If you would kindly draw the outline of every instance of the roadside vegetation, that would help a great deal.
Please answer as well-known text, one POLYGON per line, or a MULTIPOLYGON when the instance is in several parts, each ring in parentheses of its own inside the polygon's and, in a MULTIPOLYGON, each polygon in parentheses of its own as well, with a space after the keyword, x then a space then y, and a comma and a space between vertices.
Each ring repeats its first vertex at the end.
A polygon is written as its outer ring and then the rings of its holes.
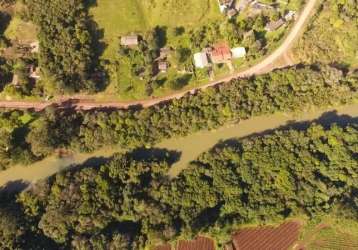
POLYGON ((275 5, 277 10, 269 6, 276 4, 272 1, 267 1, 261 9, 257 9, 247 6, 238 15, 228 18, 219 11, 218 2, 214 0, 202 1, 165 1, 161 0, 149 1, 127 1, 113 2, 108 0, 99 2, 92 7, 90 11, 93 15, 93 19, 98 25, 97 29, 103 33, 102 44, 104 51, 102 58, 109 74, 109 86, 105 93, 129 100, 146 98, 150 96, 159 96, 186 87, 199 85, 227 74, 248 64, 269 53, 281 40, 287 30, 287 25, 272 32, 266 32, 265 27, 269 22, 280 19, 290 10, 298 10, 300 6, 299 1, 291 1, 285 4, 275 5), (232 65, 220 64, 204 69, 194 68, 193 55, 196 53, 213 46, 219 42, 226 42, 231 48, 241 46, 247 49, 247 57, 233 60, 232 65), (138 47, 124 48, 120 47, 120 37, 132 34, 139 35, 143 42, 138 47), (160 72, 156 63, 163 59, 167 60, 168 68, 165 72, 160 72), (156 44, 143 52, 143 44, 156 44), (166 50, 166 58, 161 58, 160 49, 166 50), (118 15, 117 10, 124 11, 125 15, 118 15))
POLYGON ((344 69, 356 69, 358 66, 358 0, 328 0, 322 2, 313 20, 309 25, 307 30, 303 37, 297 44, 294 50, 294 55, 300 62, 311 63, 320 62, 328 64, 334 64, 344 69))
POLYGON ((179 100, 175 100, 143 109, 118 110, 114 111, 101 111, 97 110, 76 112, 70 109, 63 110, 54 108, 50 108, 43 112, 37 113, 21 111, 3 111, 0 118, 5 125, 0 128, 4 135, 1 139, 1 152, 0 167, 4 169, 19 161, 26 164, 36 159, 41 159, 54 153, 56 149, 61 149, 88 152, 107 146, 111 146, 126 149, 152 145, 164 139, 179 136, 184 136, 203 129, 214 129, 230 122, 236 122, 256 116, 278 112, 301 112, 311 107, 321 107, 347 103, 351 102, 357 98, 358 78, 356 74, 345 75, 339 70, 325 66, 306 66, 275 71, 266 75, 248 79, 236 80, 216 88, 211 88, 193 95, 188 95, 179 100))
POLYGON ((283 20, 290 11, 298 11, 302 3, 298 0, 284 2, 266 1, 258 5, 247 2, 239 12, 230 17, 220 12, 217 0, 183 1, 148 0, 144 1, 87 1, 83 0, 67 1, 18 0, 3 4, 1 10, 9 16, 7 22, 0 20, 6 30, 0 41, 6 45, 0 53, 10 67, 10 75, 3 84, 2 98, 32 98, 48 100, 61 95, 70 95, 75 93, 94 94, 99 98, 130 100, 161 96, 183 88, 194 87, 229 74, 256 61, 271 52, 281 41, 293 21, 292 16, 275 29, 268 31, 267 27, 270 23, 283 20), (194 67, 193 55, 206 49, 212 49, 220 44, 233 48, 238 47, 246 49, 245 56, 219 63, 215 63, 203 69, 194 67), (129 35, 137 35, 140 41, 138 46, 121 46, 121 39, 129 35), (22 64, 20 73, 15 70, 18 64, 22 64), (160 63, 165 64, 165 69, 159 67, 160 63))
MULTIPOLYGON (((329 128, 313 125, 302 131, 291 129, 241 140, 231 140, 230 144, 223 143, 202 155, 176 178, 169 180, 167 173, 171 165, 170 152, 164 152, 162 157, 141 158, 132 153, 117 155, 106 164, 99 167, 76 168, 59 174, 34 186, 29 190, 22 193, 14 200, 3 203, 1 220, 8 223, 0 223, 1 243, 3 247, 28 249, 35 245, 33 239, 40 239, 36 246, 54 249, 66 248, 79 249, 137 249, 179 239, 189 239, 200 233, 213 236, 219 245, 231 239, 222 237, 243 225, 250 224, 263 224, 281 221, 289 217, 302 216, 312 219, 325 215, 334 214, 351 221, 358 220, 358 205, 356 199, 358 163, 356 159, 356 149, 358 138, 358 128, 355 123, 344 127, 334 125, 329 128)), ((326 237, 323 231, 320 237, 326 237)))

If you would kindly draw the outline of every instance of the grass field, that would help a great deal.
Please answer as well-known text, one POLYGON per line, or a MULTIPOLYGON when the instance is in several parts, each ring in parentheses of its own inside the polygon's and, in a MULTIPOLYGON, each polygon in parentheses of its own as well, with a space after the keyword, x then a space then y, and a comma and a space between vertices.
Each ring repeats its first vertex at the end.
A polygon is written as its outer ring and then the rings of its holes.
POLYGON ((11 20, 9 24, 4 33, 5 37, 9 39, 14 41, 15 40, 26 43, 36 41, 37 39, 37 29, 35 25, 30 22, 26 22, 22 20, 19 16, 22 10, 23 6, 20 2, 17 2, 16 5, 12 6, 5 10, 4 11, 8 12, 11 16, 11 20))
MULTIPOLYGON (((337 6, 339 1, 331 0, 326 1, 322 1, 322 8, 316 15, 310 25, 309 28, 293 49, 294 55, 299 61, 307 63, 321 62, 327 64, 333 63, 337 65, 340 65, 351 68, 358 68, 358 28, 356 19, 344 17, 342 13, 337 6)), ((352 8, 352 12, 355 12, 351 6, 347 8, 352 8)))
POLYGON ((173 27, 183 26, 185 27, 197 25, 212 20, 223 18, 218 7, 217 0, 129 0, 97 0, 96 5, 91 8, 90 13, 97 24, 99 29, 104 31, 103 41, 105 42, 107 47, 102 57, 111 59, 115 53, 118 46, 118 37, 124 35, 135 32, 144 32, 158 25, 162 26, 173 27))

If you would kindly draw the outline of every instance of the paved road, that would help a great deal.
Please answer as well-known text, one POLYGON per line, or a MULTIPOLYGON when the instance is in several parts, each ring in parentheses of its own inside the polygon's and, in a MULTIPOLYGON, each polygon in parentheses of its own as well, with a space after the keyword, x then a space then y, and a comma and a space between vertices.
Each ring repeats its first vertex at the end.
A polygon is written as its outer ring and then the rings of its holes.
POLYGON ((290 32, 281 45, 271 54, 260 62, 246 70, 232 74, 220 79, 208 83, 208 84, 189 90, 183 91, 162 97, 145 100, 126 102, 109 102, 89 100, 86 100, 86 96, 82 97, 58 101, 50 101, 46 102, 36 101, 0 101, 0 107, 4 108, 27 109, 41 110, 52 105, 58 105, 65 108, 74 106, 79 109, 86 110, 97 108, 113 108, 126 109, 132 106, 138 106, 148 107, 163 102, 174 99, 179 99, 188 94, 214 86, 228 82, 234 79, 247 77, 266 73, 276 69, 275 62, 281 58, 290 48, 303 31, 306 22, 309 18, 314 9, 317 0, 308 0, 295 23, 290 32))

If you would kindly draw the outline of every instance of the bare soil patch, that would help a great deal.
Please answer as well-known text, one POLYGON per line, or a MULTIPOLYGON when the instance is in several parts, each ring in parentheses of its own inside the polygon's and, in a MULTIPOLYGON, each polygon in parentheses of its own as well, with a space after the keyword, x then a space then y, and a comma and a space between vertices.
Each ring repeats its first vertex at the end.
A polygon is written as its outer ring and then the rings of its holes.
POLYGON ((300 233, 300 229, 302 225, 296 221, 293 221, 284 223, 277 227, 269 226, 243 229, 239 231, 233 235, 233 244, 235 250, 263 250, 261 249, 270 250, 286 250, 295 243, 298 239, 300 233))
POLYGON ((194 240, 187 241, 183 240, 180 240, 177 245, 177 250, 215 250, 215 244, 213 240, 209 238, 200 236, 199 236, 194 240))

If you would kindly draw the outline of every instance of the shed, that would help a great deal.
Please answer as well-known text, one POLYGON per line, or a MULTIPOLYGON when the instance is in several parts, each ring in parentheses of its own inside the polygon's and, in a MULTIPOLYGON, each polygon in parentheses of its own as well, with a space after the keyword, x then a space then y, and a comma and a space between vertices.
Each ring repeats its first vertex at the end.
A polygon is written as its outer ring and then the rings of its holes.
POLYGON ((229 11, 228 9, 227 16, 230 18, 232 18, 238 14, 238 11, 235 9, 230 9, 229 11))
POLYGON ((168 68, 169 68, 169 64, 165 61, 160 61, 158 64, 158 68, 160 72, 164 73, 167 72, 168 68))
POLYGON ((213 48, 213 50, 210 55, 211 57, 211 61, 216 64, 225 63, 232 59, 232 54, 230 48, 227 43, 217 43, 213 48))
POLYGON ((281 27, 281 26, 285 24, 285 21, 282 19, 277 20, 279 21, 273 21, 268 24, 265 26, 265 30, 271 32, 269 31, 274 31, 281 27))
POLYGON ((121 45, 126 46, 137 46, 139 42, 139 39, 137 35, 129 35, 131 36, 127 36, 121 37, 121 45))
POLYGON ((33 66, 35 65, 31 65, 29 75, 29 77, 34 79, 36 80, 40 79, 40 68, 38 67, 33 66))
POLYGON ((17 74, 14 74, 13 77, 12 81, 12 85, 17 86, 19 86, 19 78, 17 74))
POLYGON ((296 14, 296 12, 294 11, 289 11, 284 17, 284 18, 286 21, 290 21, 294 19, 296 14))
POLYGON ((32 53, 38 53, 39 51, 39 41, 35 41, 37 42, 33 42, 30 44, 31 52, 32 53))
POLYGON ((245 47, 238 47, 231 49, 232 57, 235 58, 242 58, 246 56, 246 51, 245 47))
POLYGON ((227 9, 229 9, 233 6, 234 0, 218 0, 220 10, 223 14, 227 9))
POLYGON ((195 67, 200 68, 204 68, 208 66, 209 66, 208 58, 207 54, 203 52, 198 52, 200 53, 195 53, 194 56, 194 61, 195 67))

